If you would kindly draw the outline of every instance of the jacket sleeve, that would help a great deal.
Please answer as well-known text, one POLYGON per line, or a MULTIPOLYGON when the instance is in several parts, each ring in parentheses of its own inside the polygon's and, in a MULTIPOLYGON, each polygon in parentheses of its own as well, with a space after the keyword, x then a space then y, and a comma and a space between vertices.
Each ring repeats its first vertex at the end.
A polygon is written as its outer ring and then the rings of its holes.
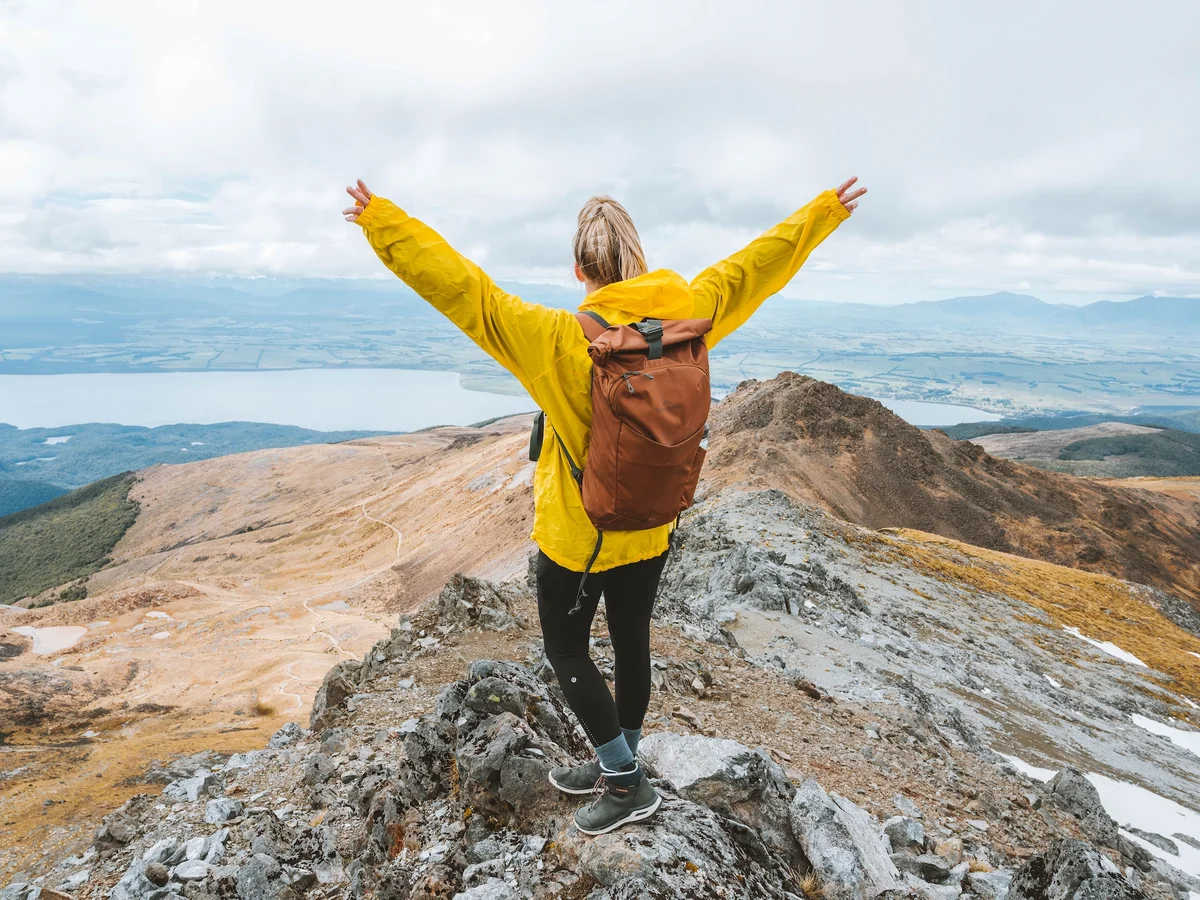
POLYGON ((375 195, 357 219, 374 251, 390 270, 464 332, 475 343, 521 381, 527 391, 554 359, 556 348, 568 331, 566 319, 579 331, 569 312, 526 302, 498 287, 479 267, 456 251, 434 230, 385 199, 375 195))
POLYGON ((712 317, 714 327, 707 338, 710 348, 742 325, 765 300, 783 288, 799 270, 811 252, 850 215, 832 190, 828 190, 738 252, 702 272, 691 284, 696 301, 696 316, 712 317))

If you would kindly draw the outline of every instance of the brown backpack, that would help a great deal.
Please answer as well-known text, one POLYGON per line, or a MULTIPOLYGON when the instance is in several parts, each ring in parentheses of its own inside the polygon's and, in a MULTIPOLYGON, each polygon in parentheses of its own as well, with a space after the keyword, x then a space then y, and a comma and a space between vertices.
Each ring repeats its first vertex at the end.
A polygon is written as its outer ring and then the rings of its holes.
MULTIPOLYGON (((590 345, 587 350, 593 362, 591 439, 586 464, 581 470, 570 450, 559 440, 575 480, 581 487, 585 512, 598 530, 597 542, 580 585, 576 606, 583 595, 584 582, 601 548, 604 530, 646 530, 672 522, 692 504, 705 453, 702 443, 711 402, 707 347, 703 338, 713 327, 710 319, 648 320, 628 325, 612 326, 593 312, 576 314, 590 345)), ((530 459, 537 460, 544 431, 544 414, 538 414, 530 447, 530 459)))

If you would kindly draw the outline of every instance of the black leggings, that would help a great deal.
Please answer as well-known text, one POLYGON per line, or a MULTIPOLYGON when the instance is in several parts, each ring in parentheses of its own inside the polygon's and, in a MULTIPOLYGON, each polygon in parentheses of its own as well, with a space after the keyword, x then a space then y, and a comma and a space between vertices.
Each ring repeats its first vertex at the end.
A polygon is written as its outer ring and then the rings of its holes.
POLYGON ((588 575, 587 592, 577 613, 570 615, 582 574, 562 567, 539 551, 536 563, 538 606, 546 653, 563 692, 594 746, 600 746, 621 735, 621 729, 640 729, 649 703, 651 689, 649 636, 651 616, 667 554, 588 575), (615 704, 604 678, 588 654, 591 626, 602 592, 615 660, 615 704))

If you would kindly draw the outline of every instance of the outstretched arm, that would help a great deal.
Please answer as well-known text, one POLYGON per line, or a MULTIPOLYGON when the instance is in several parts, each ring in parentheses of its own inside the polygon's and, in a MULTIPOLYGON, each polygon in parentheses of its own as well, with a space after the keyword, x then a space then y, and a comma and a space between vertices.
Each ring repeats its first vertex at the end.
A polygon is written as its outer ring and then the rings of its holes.
POLYGON ((569 312, 528 303, 498 287, 478 266, 454 250, 438 233, 385 199, 372 194, 360 179, 355 188, 347 188, 356 205, 343 211, 346 220, 360 224, 370 244, 385 265, 418 294, 445 315, 473 341, 519 379, 528 391, 547 363, 548 350, 580 329, 569 312))
POLYGON ((835 190, 825 191, 807 205, 730 257, 704 271, 692 281, 692 288, 697 299, 696 316, 711 316, 714 328, 707 338, 710 348, 745 323, 762 302, 785 286, 805 262, 809 254, 851 214, 866 189, 853 187, 858 178, 852 178, 835 190))

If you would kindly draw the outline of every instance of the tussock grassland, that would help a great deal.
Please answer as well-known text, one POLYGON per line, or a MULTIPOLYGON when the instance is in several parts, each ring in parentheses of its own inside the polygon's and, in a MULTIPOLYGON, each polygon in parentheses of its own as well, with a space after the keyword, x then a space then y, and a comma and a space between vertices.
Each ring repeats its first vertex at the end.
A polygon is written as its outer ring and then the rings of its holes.
POLYGON ((989 550, 920 531, 901 529, 880 536, 879 555, 908 565, 926 575, 946 583, 1011 597, 1041 610, 1058 625, 1078 628, 1083 635, 1096 640, 1108 641, 1129 652, 1154 669, 1169 676, 1169 680, 1158 682, 1168 689, 1200 702, 1200 660, 1189 653, 1200 653, 1200 639, 1181 628, 1138 595, 1137 589, 1117 579, 1001 552, 989 550))
MULTIPOLYGON (((107 565, 111 551, 136 519, 139 505, 128 496, 136 478, 131 472, 98 481, 44 504, 0 518, 0 602, 9 603, 37 595, 50 588, 88 576, 107 565)), ((77 599, 81 591, 68 592, 64 599, 77 599)))

